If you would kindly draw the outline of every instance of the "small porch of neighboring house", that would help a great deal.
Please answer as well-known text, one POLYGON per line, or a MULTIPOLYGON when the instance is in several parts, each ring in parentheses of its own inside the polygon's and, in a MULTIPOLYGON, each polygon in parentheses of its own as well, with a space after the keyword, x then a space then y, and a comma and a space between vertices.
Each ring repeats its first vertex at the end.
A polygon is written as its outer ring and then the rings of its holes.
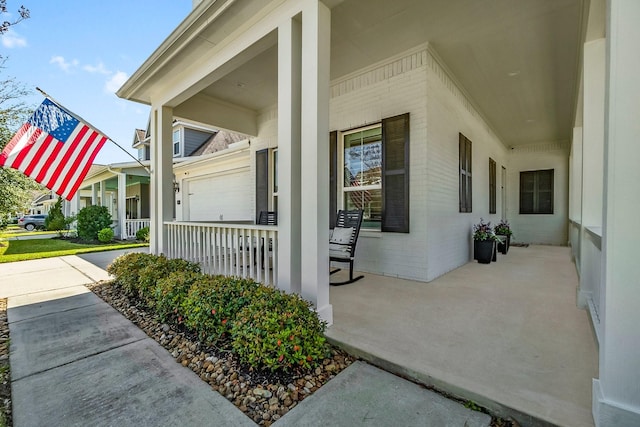
POLYGON ((114 236, 119 239, 135 239, 137 231, 150 225, 150 201, 149 194, 150 178, 142 166, 136 163, 118 164, 106 166, 96 165, 84 180, 77 193, 72 200, 66 203, 66 215, 75 215, 84 207, 96 205, 105 206, 108 210, 112 217, 112 227, 114 231, 114 236))
POLYGON ((533 246, 512 247, 506 255, 498 254, 498 261, 487 265, 469 263, 429 283, 418 282, 364 273, 364 279, 350 285, 330 288, 335 322, 327 331, 328 337, 363 358, 392 372, 484 406, 506 417, 511 416, 523 426, 558 425, 569 427, 593 426, 591 386, 592 378, 598 377, 598 346, 588 314, 576 306, 575 300, 578 278, 569 247, 533 246))

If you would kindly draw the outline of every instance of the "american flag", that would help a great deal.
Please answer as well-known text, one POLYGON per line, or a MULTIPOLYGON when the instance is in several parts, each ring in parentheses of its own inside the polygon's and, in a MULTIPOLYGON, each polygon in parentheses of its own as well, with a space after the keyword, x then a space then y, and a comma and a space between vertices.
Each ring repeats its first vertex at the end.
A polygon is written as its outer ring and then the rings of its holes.
POLYGON ((108 138, 81 121, 72 114, 46 97, 30 118, 18 131, 0 154, 0 165, 19 170, 67 200, 71 200, 77 191, 97 154, 108 138))

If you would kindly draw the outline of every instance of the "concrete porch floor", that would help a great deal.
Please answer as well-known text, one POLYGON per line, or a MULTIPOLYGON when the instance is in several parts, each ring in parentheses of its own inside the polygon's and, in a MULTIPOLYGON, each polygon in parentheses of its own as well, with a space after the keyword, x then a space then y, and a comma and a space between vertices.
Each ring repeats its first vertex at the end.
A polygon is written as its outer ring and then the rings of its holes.
MULTIPOLYGON (((508 255, 498 254, 498 261, 487 265, 471 262, 429 283, 366 274, 364 279, 349 285, 331 288, 330 297, 334 313, 334 324, 326 331, 329 338, 367 360, 395 373, 480 404, 504 416, 511 416, 524 426, 553 425, 573 427, 593 426, 591 411, 591 381, 598 376, 598 350, 587 312, 576 307, 577 275, 567 247, 530 246, 510 248, 508 255)), ((346 276, 347 270, 331 276, 336 281, 346 276)))

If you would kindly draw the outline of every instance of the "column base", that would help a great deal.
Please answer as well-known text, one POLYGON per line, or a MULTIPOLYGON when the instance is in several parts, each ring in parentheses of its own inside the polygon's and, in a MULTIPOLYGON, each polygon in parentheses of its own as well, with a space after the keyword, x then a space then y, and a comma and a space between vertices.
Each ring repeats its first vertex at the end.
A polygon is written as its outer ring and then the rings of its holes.
POLYGON ((636 426, 640 426, 640 408, 626 407, 615 402, 606 400, 603 394, 599 379, 593 379, 592 396, 592 413, 596 427, 613 427, 636 426))
POLYGON ((316 311, 321 319, 327 322, 327 327, 332 325, 333 323, 333 311, 331 303, 317 309, 316 311))

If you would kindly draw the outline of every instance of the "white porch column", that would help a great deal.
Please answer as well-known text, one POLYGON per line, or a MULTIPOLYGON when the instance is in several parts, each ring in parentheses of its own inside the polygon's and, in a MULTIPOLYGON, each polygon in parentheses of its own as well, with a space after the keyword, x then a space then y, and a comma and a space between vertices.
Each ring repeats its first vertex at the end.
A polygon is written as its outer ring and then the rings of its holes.
POLYGON ((106 198, 106 181, 102 180, 104 181, 100 181, 100 205, 107 207, 111 212, 111 207, 109 206, 107 201, 106 198))
POLYGON ((302 168, 301 185, 301 242, 302 258, 301 265, 302 297, 313 302, 321 318, 332 324, 332 307, 329 301, 329 256, 328 252, 329 206, 329 76, 330 50, 330 10, 318 0, 305 0, 302 11, 302 65, 301 124, 301 164, 302 168))
POLYGON ((173 178, 172 161, 173 157, 172 130, 173 111, 170 107, 155 105, 152 108, 152 121, 150 199, 151 216, 150 221, 150 253, 158 255, 166 252, 166 233, 162 222, 173 220, 173 178))
POLYGON ((98 203, 98 190, 97 185, 99 185, 95 183, 91 185, 92 195, 91 205, 97 205, 98 203))
POLYGON ((298 18, 289 18, 278 27, 278 187, 278 287, 290 293, 301 293, 301 181, 301 149, 300 145, 301 125, 301 54, 301 24, 298 18))
POLYGON ((610 427, 640 425, 640 327, 640 265, 638 258, 640 200, 637 196, 637 186, 640 181, 640 169, 637 164, 640 157, 640 145, 637 140, 640 130, 638 115, 640 108, 640 86, 637 81, 640 70, 640 57, 636 48, 640 43, 640 3, 636 0, 608 0, 607 38, 607 87, 605 149, 603 259, 604 303, 604 333, 599 348, 599 380, 593 380, 593 412, 596 426, 610 427))
POLYGON ((126 226, 126 174, 121 172, 117 173, 118 181, 117 203, 118 221, 119 227, 120 239, 127 239, 126 226))
POLYGON ((596 232, 602 228, 603 192, 603 164, 605 113, 604 109, 605 99, 605 39, 599 39, 584 44, 584 96, 582 170, 586 172, 582 176, 581 235, 580 234, 581 248, 580 253, 588 261, 580 264, 580 288, 578 294, 578 306, 582 308, 588 308, 591 300, 592 317, 598 318, 600 309, 600 292, 599 271, 591 268, 592 263, 599 257, 599 251, 593 243, 595 238, 586 228, 596 232))

